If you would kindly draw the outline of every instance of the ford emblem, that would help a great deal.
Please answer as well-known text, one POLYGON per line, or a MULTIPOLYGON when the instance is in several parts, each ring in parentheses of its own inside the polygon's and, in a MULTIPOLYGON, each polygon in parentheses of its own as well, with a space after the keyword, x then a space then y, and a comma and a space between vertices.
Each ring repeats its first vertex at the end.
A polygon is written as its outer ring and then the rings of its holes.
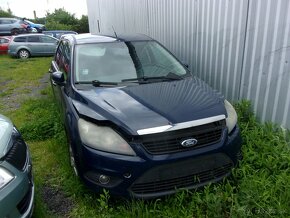
POLYGON ((191 147, 196 145, 198 141, 196 139, 192 138, 184 140, 181 142, 181 144, 184 148, 185 147, 191 147))

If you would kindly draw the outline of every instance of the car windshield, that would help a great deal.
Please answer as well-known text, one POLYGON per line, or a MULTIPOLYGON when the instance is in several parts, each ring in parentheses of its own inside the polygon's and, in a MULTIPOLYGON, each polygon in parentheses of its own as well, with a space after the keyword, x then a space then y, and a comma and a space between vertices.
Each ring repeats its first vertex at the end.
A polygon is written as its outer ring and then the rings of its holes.
POLYGON ((24 21, 27 22, 29 24, 35 24, 33 22, 26 20, 24 21))
POLYGON ((75 52, 76 61, 75 68, 75 82, 78 83, 94 81, 111 82, 119 83, 126 81, 130 81, 147 78, 158 78, 165 77, 172 74, 179 78, 185 76, 188 72, 168 51, 155 41, 133 41, 129 42, 113 42, 107 43, 85 44, 77 45, 75 52))

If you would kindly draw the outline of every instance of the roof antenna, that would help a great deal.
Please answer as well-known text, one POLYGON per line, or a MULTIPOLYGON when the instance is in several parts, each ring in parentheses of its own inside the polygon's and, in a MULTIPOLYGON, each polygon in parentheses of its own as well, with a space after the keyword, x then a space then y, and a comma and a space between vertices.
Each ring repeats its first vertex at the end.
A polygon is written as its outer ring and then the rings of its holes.
POLYGON ((117 39, 118 37, 112 24, 112 28, 114 33, 116 37, 117 39))

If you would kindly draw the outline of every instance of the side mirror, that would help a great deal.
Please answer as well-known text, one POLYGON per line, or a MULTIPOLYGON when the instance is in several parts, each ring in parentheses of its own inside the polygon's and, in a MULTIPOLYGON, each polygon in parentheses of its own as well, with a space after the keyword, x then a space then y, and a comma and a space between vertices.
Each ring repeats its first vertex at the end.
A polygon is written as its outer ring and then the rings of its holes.
POLYGON ((58 71, 54 72, 51 74, 51 77, 53 85, 60 85, 60 86, 64 85, 65 82, 64 75, 62 72, 58 71))

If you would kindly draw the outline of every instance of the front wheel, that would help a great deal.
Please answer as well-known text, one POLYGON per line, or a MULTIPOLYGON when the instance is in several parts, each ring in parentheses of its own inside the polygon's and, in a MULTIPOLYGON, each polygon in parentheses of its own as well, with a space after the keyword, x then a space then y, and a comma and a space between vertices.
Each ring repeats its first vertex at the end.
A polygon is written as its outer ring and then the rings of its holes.
POLYGON ((21 49, 20 51, 19 49, 18 56, 18 57, 22 59, 26 59, 30 57, 30 55, 29 51, 25 49, 21 49))
POLYGON ((19 34, 19 30, 17 29, 12 29, 11 31, 11 35, 15 35, 19 34))
POLYGON ((69 145, 69 150, 70 160, 70 164, 73 169, 75 176, 78 177, 79 175, 78 170, 76 165, 76 161, 74 153, 70 144, 69 145))

